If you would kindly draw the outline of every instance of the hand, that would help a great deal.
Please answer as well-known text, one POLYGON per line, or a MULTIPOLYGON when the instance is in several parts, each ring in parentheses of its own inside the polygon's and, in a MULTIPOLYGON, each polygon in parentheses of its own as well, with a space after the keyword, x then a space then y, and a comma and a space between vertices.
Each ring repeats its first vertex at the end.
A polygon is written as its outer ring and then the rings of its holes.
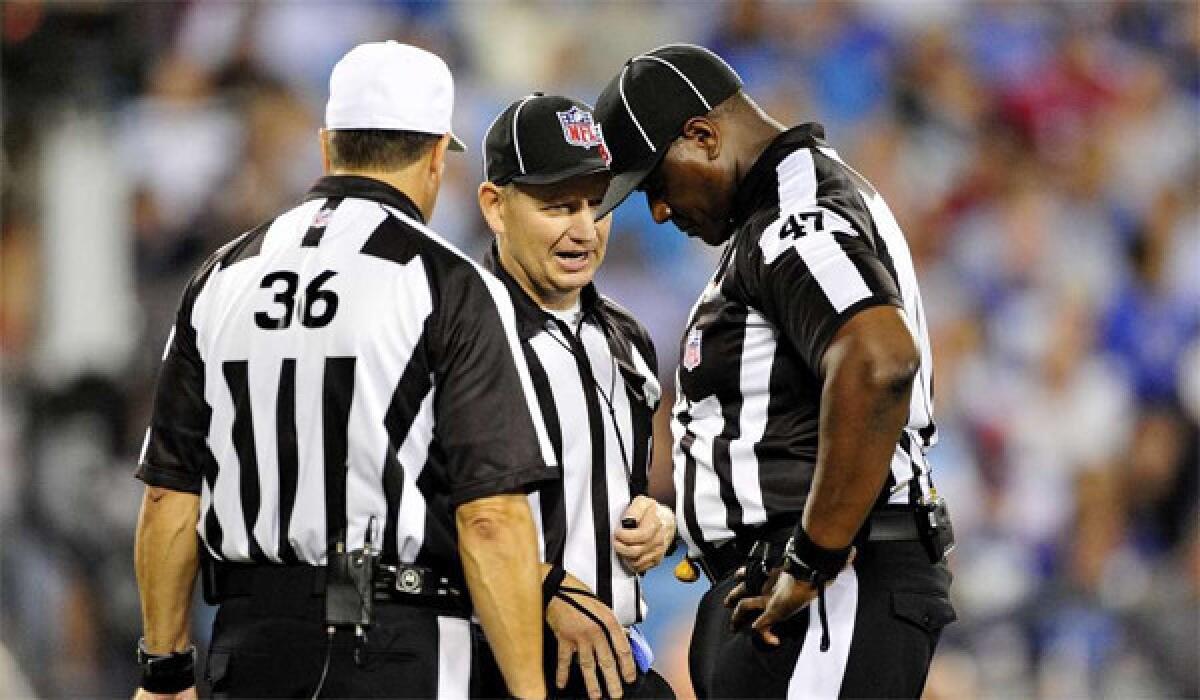
MULTIPOLYGON (((780 567, 771 570, 761 593, 757 595, 751 595, 744 582, 745 572, 744 566, 737 571, 736 576, 741 582, 726 596, 724 606, 734 608, 730 624, 732 629, 737 630, 749 622, 752 628, 764 642, 775 647, 781 642, 771 629, 774 624, 789 619, 809 604, 816 596, 816 589, 808 583, 797 581, 780 567)), ((850 567, 855 557, 853 549, 845 566, 850 567)), ((831 579, 826 585, 832 585, 831 579)))
POLYGON ((750 596, 742 589, 739 599, 734 597, 745 584, 739 584, 725 600, 726 607, 736 605, 731 620, 731 626, 736 630, 748 623, 763 641, 772 646, 776 646, 781 642, 771 629, 774 624, 788 619, 811 603, 817 592, 809 583, 797 581, 788 573, 776 568, 759 596, 750 596))
MULTIPOLYGON (((611 698, 623 697, 622 677, 628 683, 635 682, 637 670, 626 633, 611 610, 597 599, 588 596, 562 592, 597 618, 603 625, 598 624, 567 602, 555 596, 546 609, 546 621, 558 641, 558 654, 555 680, 559 690, 566 686, 572 657, 578 654, 579 664, 589 696, 595 700, 603 696, 596 671, 598 665, 611 698)), ((564 581, 564 586, 586 589, 586 586, 569 574, 564 581)))
POLYGON ((747 581, 747 568, 743 566, 736 570, 734 577, 738 583, 727 595, 723 601, 723 605, 728 608, 734 608, 735 612, 731 620, 731 629, 735 631, 748 622, 745 618, 749 610, 759 608, 743 607, 740 616, 737 611, 740 601, 762 597, 764 604, 777 580, 782 569, 777 567, 769 571, 760 591, 752 592, 747 581))
POLYGON ((193 686, 177 693, 153 693, 140 688, 135 691, 134 700, 197 700, 197 695, 195 687, 193 686))
POLYGON ((623 562, 636 573, 643 573, 661 562, 675 537, 676 527, 675 517, 673 512, 653 499, 640 494, 629 504, 622 518, 633 518, 637 523, 636 527, 618 529, 614 536, 614 549, 623 562))

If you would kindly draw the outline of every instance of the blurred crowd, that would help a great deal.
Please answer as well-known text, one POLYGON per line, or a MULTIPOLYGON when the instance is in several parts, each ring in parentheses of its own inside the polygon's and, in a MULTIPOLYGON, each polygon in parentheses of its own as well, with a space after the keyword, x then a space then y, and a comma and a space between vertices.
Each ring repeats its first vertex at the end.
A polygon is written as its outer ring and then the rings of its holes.
MULTIPOLYGON (((0 266, 0 694, 127 696, 136 681, 133 652, 141 624, 132 568, 132 536, 141 490, 133 475, 161 350, 184 282, 204 255, 295 201, 321 172, 317 141, 329 68, 346 49, 361 41, 395 37, 445 56, 457 80, 456 131, 474 145, 502 106, 534 89, 591 99, 628 56, 670 41, 699 42, 719 52, 740 72, 751 95, 783 122, 821 121, 833 146, 883 192, 913 249, 933 339, 940 443, 931 454, 935 481, 952 506, 959 545, 951 560, 960 621, 946 630, 930 680, 930 697, 1200 697, 1200 524, 1197 520, 1200 429, 1200 2, 861 1, 688 3, 633 0, 588 3, 524 2, 45 2, 15 0, 1 4, 3 119, 0 266)), ((672 387, 679 328, 713 266, 714 252, 653 221, 637 196, 618 210, 600 288, 639 314, 656 338, 665 387, 672 387)), ((682 698, 688 695, 684 658, 694 604, 702 586, 677 583, 666 567, 649 575, 650 638, 682 698)), ((481 167, 478 145, 453 161, 433 224, 475 257, 490 243, 474 201, 481 167)), ((672 503, 669 460, 661 449, 654 476, 655 495, 672 503)))

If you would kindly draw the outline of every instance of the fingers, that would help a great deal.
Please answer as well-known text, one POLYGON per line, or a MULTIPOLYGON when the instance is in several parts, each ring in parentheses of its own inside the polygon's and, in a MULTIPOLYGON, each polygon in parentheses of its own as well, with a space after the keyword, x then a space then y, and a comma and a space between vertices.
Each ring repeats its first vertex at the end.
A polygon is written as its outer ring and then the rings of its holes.
POLYGON ((657 539, 661 539, 661 532, 663 528, 662 522, 656 514, 652 517, 641 517, 636 527, 630 528, 621 527, 614 532, 614 541, 629 545, 641 545, 653 542, 657 539))
POLYGON ((621 697, 623 693, 622 679, 630 683, 636 681, 637 667, 627 635, 610 609, 596 601, 579 597, 572 597, 595 616, 594 620, 568 605, 556 600, 551 603, 547 617, 558 643, 555 683, 561 690, 569 681, 571 660, 576 657, 590 698, 600 698, 604 687, 610 697, 621 697))
POLYGON ((640 524, 647 512, 657 507, 657 501, 645 495, 638 495, 629 503, 622 517, 632 517, 640 524))
POLYGON ((728 594, 723 601, 723 605, 728 608, 734 608, 740 600, 749 594, 744 581, 737 584, 728 594))
POLYGON ((786 606, 781 604, 779 600, 773 595, 760 615, 749 627, 755 631, 762 640, 771 646, 779 646, 779 636, 776 636, 772 627, 777 622, 791 616, 793 611, 787 611, 786 606))
POLYGON ((651 543, 643 546, 625 548, 614 546, 614 550, 625 564, 636 573, 643 573, 661 563, 665 557, 666 546, 661 543, 651 543))
POLYGON ((623 694, 623 686, 620 671, 612 650, 606 642, 594 646, 597 662, 610 697, 619 699, 623 694))
POLYGON ((621 677, 628 683, 634 683, 637 679, 637 667, 626 631, 618 626, 617 632, 612 633, 613 646, 616 656, 621 677))
POLYGON ((780 641, 771 628, 775 621, 765 612, 752 623, 752 628, 760 637, 765 643, 771 646, 778 646, 780 641))
POLYGON ((560 689, 565 688, 568 680, 570 664, 575 653, 574 646, 560 636, 558 639, 558 648, 555 678, 556 687, 560 689))
POLYGON ((815 590, 807 584, 796 582, 789 574, 781 574, 777 585, 770 596, 763 612, 752 624, 753 630, 768 644, 774 646, 779 644, 779 640, 771 628, 776 623, 788 619, 807 606, 815 595, 815 590))
POLYGON ((730 630, 736 631, 755 621, 767 605, 768 597, 761 595, 745 597, 738 602, 735 607, 730 619, 730 630))
POLYGON ((595 654, 591 646, 581 646, 577 649, 579 665, 589 697, 596 700, 602 697, 601 687, 596 675, 596 661, 595 654))

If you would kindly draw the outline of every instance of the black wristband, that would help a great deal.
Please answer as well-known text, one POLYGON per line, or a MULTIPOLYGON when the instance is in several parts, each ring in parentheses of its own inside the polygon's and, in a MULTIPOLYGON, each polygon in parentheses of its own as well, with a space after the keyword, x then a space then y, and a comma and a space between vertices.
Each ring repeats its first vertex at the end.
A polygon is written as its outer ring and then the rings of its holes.
POLYGON ((548 606, 558 591, 566 575, 566 571, 561 566, 552 566, 543 580, 542 586, 543 608, 548 606))
POLYGON ((151 654, 144 649, 144 638, 139 641, 137 658, 141 671, 141 688, 151 693, 178 693, 195 685, 195 647, 191 647, 186 651, 160 655, 151 654))
POLYGON ((790 556, 799 560, 827 580, 835 579, 846 563, 852 550, 850 546, 836 550, 826 549, 813 542, 806 533, 801 524, 797 524, 791 541, 790 556))

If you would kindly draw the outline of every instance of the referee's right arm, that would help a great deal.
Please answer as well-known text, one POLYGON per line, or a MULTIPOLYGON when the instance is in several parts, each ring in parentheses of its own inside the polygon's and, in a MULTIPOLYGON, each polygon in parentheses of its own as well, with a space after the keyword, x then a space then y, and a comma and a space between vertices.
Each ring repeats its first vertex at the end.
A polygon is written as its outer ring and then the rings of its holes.
POLYGON ((546 697, 542 663, 542 596, 536 533, 526 493, 538 483, 554 477, 553 454, 538 423, 542 417, 513 350, 519 351, 510 299, 499 283, 473 268, 445 286, 439 315, 430 331, 431 348, 439 365, 436 429, 445 453, 459 540, 459 552, 472 603, 511 694, 518 697, 546 697))
POLYGON ((541 660, 542 628, 540 570, 536 547, 536 535, 527 497, 523 494, 501 494, 464 503, 456 511, 460 555, 466 580, 474 607, 511 694, 520 698, 543 698, 546 692, 541 660))
MULTIPOLYGON (((135 534, 135 569, 141 604, 144 636, 141 649, 151 655, 166 655, 190 649, 190 614, 193 590, 199 566, 199 538, 196 531, 200 506, 201 477, 200 464, 209 451, 205 441, 210 411, 204 399, 204 367, 196 347, 195 331, 190 316, 194 302, 207 277, 211 265, 201 270, 187 288, 167 345, 157 383, 153 414, 136 474, 146 485, 135 534)), ((153 693, 139 687, 137 697, 195 699, 194 686, 180 693, 153 693)))

